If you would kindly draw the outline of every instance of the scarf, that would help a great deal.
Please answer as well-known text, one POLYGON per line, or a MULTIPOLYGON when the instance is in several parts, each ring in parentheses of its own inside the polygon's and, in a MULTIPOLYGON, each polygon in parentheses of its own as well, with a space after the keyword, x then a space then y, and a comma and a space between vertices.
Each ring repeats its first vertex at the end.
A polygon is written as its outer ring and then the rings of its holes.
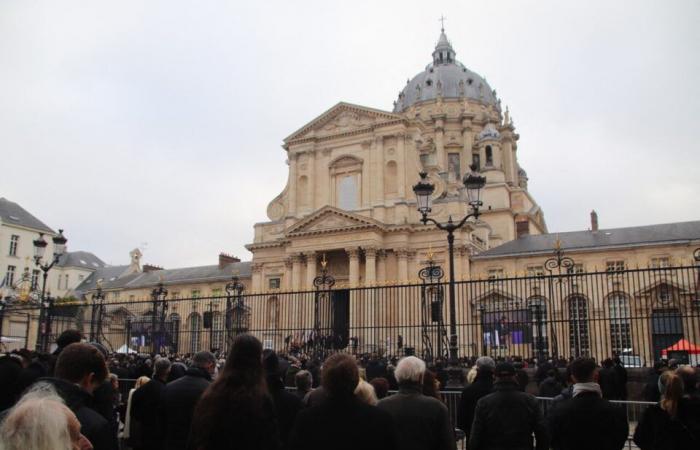
POLYGON ((573 389, 573 397, 577 397, 580 394, 587 392, 595 392, 598 396, 602 398, 602 392, 600 387, 598 383, 592 382, 586 383, 578 383, 574 384, 573 389))

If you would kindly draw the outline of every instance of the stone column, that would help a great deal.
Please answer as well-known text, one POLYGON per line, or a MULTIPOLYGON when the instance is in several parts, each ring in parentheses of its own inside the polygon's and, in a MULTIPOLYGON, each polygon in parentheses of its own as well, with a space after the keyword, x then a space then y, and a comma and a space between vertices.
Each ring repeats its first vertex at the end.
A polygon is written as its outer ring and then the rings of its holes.
POLYGON ((301 271, 302 265, 301 257, 298 253, 291 256, 292 264, 292 290, 297 291, 301 289, 301 271))
POLYGON ((514 154, 513 149, 513 138, 509 128, 503 131, 501 149, 503 160, 505 179, 508 184, 517 185, 518 181, 514 154))
POLYGON ((356 248, 345 249, 349 259, 349 281, 350 287, 357 287, 359 283, 359 250, 356 248))
POLYGON ((398 282, 403 283, 407 282, 408 278, 408 250, 404 248, 394 250, 397 256, 398 264, 398 282))
POLYGON ((376 284, 376 262, 377 248, 365 248, 365 279, 364 281, 366 286, 370 286, 376 284))
POLYGON ((383 249, 379 249, 377 252, 377 281, 381 283, 386 281, 386 251, 383 249))
POLYGON ((252 286, 254 292, 263 292, 262 274, 263 264, 259 263, 252 264, 252 286))
POLYGON ((298 155, 291 152, 291 150, 288 150, 289 174, 289 187, 288 192, 289 204, 289 208, 286 214, 290 216, 295 216, 297 212, 296 186, 297 176, 297 159, 298 155))
POLYGON ((306 284, 305 289, 310 290, 314 289, 313 281, 316 276, 316 252, 313 251, 305 253, 306 261, 306 284))
POLYGON ((307 152, 308 158, 307 157, 308 173, 308 202, 310 211, 314 211, 316 208, 316 194, 315 196, 316 190, 317 182, 315 174, 316 158, 315 148, 307 152))
POLYGON ((407 263, 408 271, 408 276, 407 280, 409 282, 418 278, 417 274, 418 270, 416 259, 416 254, 417 254, 416 250, 409 250, 407 253, 408 265, 407 263))
POLYGON ((471 123, 472 115, 462 114, 462 134, 463 146, 462 157, 460 158, 462 174, 466 173, 468 169, 472 163, 472 138, 471 129, 472 131, 471 123))
POLYGON ((284 285, 283 285, 285 290, 292 290, 292 259, 290 258, 286 258, 284 262, 285 266, 284 273, 284 285))
POLYGON ((396 133, 397 147, 396 159, 397 165, 397 185, 399 198, 405 198, 406 172, 408 169, 406 162, 407 161, 405 147, 405 133, 396 133))

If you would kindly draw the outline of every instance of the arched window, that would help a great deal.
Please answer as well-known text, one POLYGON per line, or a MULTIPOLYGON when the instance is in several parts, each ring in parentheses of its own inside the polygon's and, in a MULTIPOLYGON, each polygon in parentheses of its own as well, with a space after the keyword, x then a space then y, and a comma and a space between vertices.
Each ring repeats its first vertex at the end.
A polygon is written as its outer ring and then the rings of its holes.
POLYGON ((221 350, 223 349, 224 335, 224 316, 220 311, 215 311, 212 318, 213 336, 213 340, 211 346, 212 348, 221 350))
POLYGON ((589 334, 588 325, 588 308, 586 298, 580 295, 574 295, 568 299, 569 319, 569 340, 571 355, 576 357, 583 356, 588 356, 590 352, 589 334))
POLYGON ((298 178, 297 189, 297 203, 299 207, 308 207, 310 202, 309 201, 309 191, 308 180, 307 176, 302 176, 298 178))
POLYGON ((613 354, 621 354, 623 350, 629 350, 632 346, 631 340, 630 319, 630 308, 629 299, 627 295, 623 293, 613 293, 608 297, 608 301, 610 322, 610 337, 611 347, 613 354))
POLYGON ((188 322, 189 322, 190 340, 190 347, 189 349, 190 353, 195 353, 200 350, 201 341, 202 319, 199 313, 194 312, 190 314, 188 322))
POLYGON ((485 151, 486 162, 485 166, 492 166, 493 164, 493 154, 492 147, 490 146, 486 146, 485 151))
POLYGON ((386 165, 386 169, 384 181, 385 185, 385 194, 395 194, 398 192, 397 185, 397 165, 395 161, 389 161, 386 165))

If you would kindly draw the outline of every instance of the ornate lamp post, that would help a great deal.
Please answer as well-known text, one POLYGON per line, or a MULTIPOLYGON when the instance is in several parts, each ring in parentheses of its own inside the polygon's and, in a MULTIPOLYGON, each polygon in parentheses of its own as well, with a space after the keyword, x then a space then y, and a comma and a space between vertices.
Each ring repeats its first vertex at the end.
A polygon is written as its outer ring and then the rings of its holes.
POLYGON ((52 305, 53 301, 47 303, 46 292, 46 286, 48 273, 59 260, 62 255, 65 251, 67 240, 63 234, 63 230, 59 228, 59 234, 52 238, 54 246, 53 256, 50 262, 42 263, 48 242, 43 237, 45 233, 40 233, 38 238, 33 241, 35 265, 39 267, 43 273, 43 279, 42 288, 40 296, 40 311, 39 322, 36 345, 36 351, 40 352, 45 350, 45 342, 48 338, 50 330, 50 318, 45 322, 46 311, 50 304, 52 305))
POLYGON ((101 333, 103 309, 103 304, 105 297, 102 288, 102 281, 101 279, 96 282, 97 290, 92 296, 92 312, 91 316, 90 339, 91 342, 99 342, 101 333))
POLYGON ((331 290, 335 283, 334 277, 328 273, 328 264, 324 252, 321 264, 321 274, 315 277, 313 281, 313 284, 316 290, 314 300, 314 347, 319 348, 320 343, 320 315, 319 306, 321 296, 325 296, 330 301, 331 290))
POLYGON ((225 320, 227 351, 230 347, 233 339, 232 328, 233 317, 232 317, 234 308, 233 301, 235 294, 236 323, 235 332, 236 336, 242 332, 242 315, 244 311, 244 306, 242 297, 242 293, 245 289, 245 286, 239 280, 237 274, 234 274, 230 282, 226 284, 225 289, 227 294, 226 305, 226 315, 225 320))
POLYGON ((153 308, 152 323, 152 353, 156 353, 159 352, 160 347, 163 336, 165 317, 168 306, 166 300, 168 292, 164 287, 162 279, 152 291, 152 304, 153 308), (158 325, 158 330, 156 333, 156 329, 158 317, 158 311, 160 311, 158 325))
POLYGON ((448 387, 457 387, 461 386, 460 374, 461 370, 458 364, 458 344, 456 326, 454 258, 454 232, 462 227, 469 218, 478 219, 480 214, 479 209, 483 203, 480 199, 481 192, 487 180, 478 173, 475 165, 471 165, 471 171, 464 176, 463 182, 467 192, 468 202, 473 211, 456 223, 449 216, 447 224, 442 224, 427 216, 431 212, 432 196, 435 189, 434 185, 427 180, 427 173, 420 172, 421 180, 412 188, 417 198, 418 210, 422 216, 421 221, 424 225, 431 222, 439 229, 447 232, 448 238, 449 262, 449 291, 450 325, 449 376, 448 387))
MULTIPOLYGON (((434 264, 432 250, 428 254, 428 265, 421 269, 418 274, 423 283, 422 289, 423 311, 426 311, 427 302, 430 302, 429 306, 430 318, 423 318, 424 324, 427 322, 437 323, 437 358, 443 359, 443 339, 444 333, 443 310, 443 287, 439 284, 444 275, 443 268, 434 264)), ((423 334, 424 341, 430 342, 429 334, 426 326, 424 325, 423 334)))
MULTIPOLYGON (((544 264, 545 269, 549 272, 548 283, 549 287, 550 315, 554 315, 554 293, 552 281, 555 268, 557 271, 556 277, 559 289, 559 298, 562 299, 562 269, 569 273, 575 266, 575 261, 568 256, 564 256, 560 240, 557 236, 554 247, 554 255, 546 260, 544 264)), ((552 343, 552 357, 558 358, 558 339, 555 333, 553 321, 550 321, 550 332, 552 343)), ((578 339, 578 333, 574 336, 578 339)))

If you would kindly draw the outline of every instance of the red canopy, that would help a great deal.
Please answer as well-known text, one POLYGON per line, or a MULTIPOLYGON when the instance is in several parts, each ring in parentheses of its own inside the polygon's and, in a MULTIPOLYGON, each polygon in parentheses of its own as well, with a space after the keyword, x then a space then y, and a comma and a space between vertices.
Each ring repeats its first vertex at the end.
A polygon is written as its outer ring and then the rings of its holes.
POLYGON ((664 357, 668 351, 686 351, 690 354, 700 354, 700 346, 690 343, 687 339, 682 339, 677 342, 671 346, 661 351, 661 353, 664 357))

